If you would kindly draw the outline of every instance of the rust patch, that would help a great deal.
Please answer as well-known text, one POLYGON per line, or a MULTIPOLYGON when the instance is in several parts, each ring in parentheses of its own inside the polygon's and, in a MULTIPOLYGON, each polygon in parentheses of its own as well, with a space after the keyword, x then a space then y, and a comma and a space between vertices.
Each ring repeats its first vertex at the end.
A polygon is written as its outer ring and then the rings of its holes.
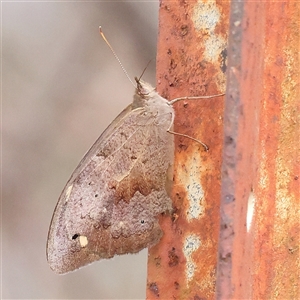
POLYGON ((161 257, 157 256, 159 257, 155 257, 155 259, 154 259, 156 267, 160 267, 161 265, 161 257))
POLYGON ((170 267, 173 267, 177 265, 179 261, 179 258, 177 254, 176 253, 176 249, 173 247, 169 252, 168 256, 169 258, 169 263, 168 263, 170 267))
POLYGON ((154 283, 150 283, 148 288, 151 292, 152 293, 154 294, 156 298, 159 298, 159 290, 156 282, 152 282, 154 283))

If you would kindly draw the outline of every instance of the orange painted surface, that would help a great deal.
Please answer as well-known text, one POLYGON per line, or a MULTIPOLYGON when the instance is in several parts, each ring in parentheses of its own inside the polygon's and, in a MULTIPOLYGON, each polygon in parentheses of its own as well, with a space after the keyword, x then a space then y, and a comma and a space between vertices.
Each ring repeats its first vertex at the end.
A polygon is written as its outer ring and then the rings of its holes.
POLYGON ((266 4, 265 32, 264 78, 263 100, 260 104, 260 114, 258 156, 259 164, 257 188, 257 215, 254 228, 255 242, 253 277, 254 290, 253 295, 258 298, 265 297, 271 299, 300 299, 300 258, 299 254, 300 236, 300 182, 297 178, 300 174, 300 79, 299 65, 300 37, 299 33, 300 25, 300 3, 286 1, 284 2, 266 4))
MULTIPOLYGON (((223 98, 216 98, 211 100, 185 101, 176 104, 175 131, 195 137, 208 144, 210 148, 209 152, 204 152, 202 147, 188 139, 176 137, 173 201, 175 210, 172 216, 161 217, 165 234, 161 242, 149 251, 147 299, 268 299, 300 299, 300 257, 299 253, 300 235, 300 78, 299 72, 300 54, 300 4, 295 1, 266 2, 236 1, 231 3, 230 16, 227 81, 225 113, 223 118, 223 98)), ((224 92, 226 51, 218 45, 226 45, 229 14, 229 3, 206 1, 161 1, 160 12, 160 27, 157 66, 158 90, 163 96, 169 99, 181 96, 209 95, 224 92), (222 49, 217 56, 215 49, 222 49)))
POLYGON ((299 177, 300 169, 300 125, 299 50, 300 6, 298 2, 289 1, 271 2, 246 2, 232 2, 228 60, 228 70, 224 124, 224 145, 222 175, 221 224, 217 283, 217 299, 300 299, 299 275, 300 265, 299 253, 300 233, 300 213, 299 209, 300 189, 299 177))
MULTIPOLYGON (((163 216, 161 222, 164 232, 164 236, 159 244, 150 249, 148 262, 147 299, 214 299, 216 274, 217 254, 217 241, 219 233, 219 210, 221 179, 220 175, 223 132, 223 114, 224 96, 211 99, 203 100, 185 100, 175 104, 176 116, 174 126, 176 132, 183 133, 200 140, 208 145, 210 149, 207 153, 201 145, 187 138, 175 136, 175 150, 173 204, 175 209, 172 216, 163 216)), ((225 91, 225 68, 229 4, 225 3, 215 4, 211 2, 183 1, 161 1, 160 8, 160 22, 158 44, 157 69, 157 89, 162 96, 170 100, 181 96, 194 96, 218 94, 225 91)))

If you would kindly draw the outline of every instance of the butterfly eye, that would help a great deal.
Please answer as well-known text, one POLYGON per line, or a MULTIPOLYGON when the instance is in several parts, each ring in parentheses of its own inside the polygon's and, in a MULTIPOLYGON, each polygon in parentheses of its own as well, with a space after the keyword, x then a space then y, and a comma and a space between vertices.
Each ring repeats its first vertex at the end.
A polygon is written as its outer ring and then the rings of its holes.
POLYGON ((141 224, 144 224, 146 222, 143 220, 141 220, 141 224))
POLYGON ((95 194, 94 196, 95 198, 98 197, 98 194, 95 194))

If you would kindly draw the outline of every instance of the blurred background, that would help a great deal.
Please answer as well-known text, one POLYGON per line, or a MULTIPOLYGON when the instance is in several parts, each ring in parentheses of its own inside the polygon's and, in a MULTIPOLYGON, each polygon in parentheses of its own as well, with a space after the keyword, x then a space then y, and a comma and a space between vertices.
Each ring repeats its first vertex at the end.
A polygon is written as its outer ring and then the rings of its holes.
POLYGON ((153 59, 143 78, 155 86, 155 64, 159 1, 139 2, 120 1, 116 2, 40 2, 2 2, 2 179, 2 265, 2 299, 145 299, 147 256, 147 250, 135 255, 120 256, 109 260, 100 261, 67 275, 58 275, 51 271, 46 260, 46 240, 52 214, 61 191, 80 160, 88 149, 119 112, 132 101, 134 90, 107 46, 99 35, 98 26, 101 25, 108 39, 131 77, 139 76, 149 61, 153 59))

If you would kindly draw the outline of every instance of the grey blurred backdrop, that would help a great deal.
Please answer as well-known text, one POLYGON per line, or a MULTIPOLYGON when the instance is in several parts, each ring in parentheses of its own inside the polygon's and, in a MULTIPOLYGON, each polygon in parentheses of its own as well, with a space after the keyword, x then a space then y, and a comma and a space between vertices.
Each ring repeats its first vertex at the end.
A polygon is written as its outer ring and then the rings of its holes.
POLYGON ((72 273, 65 275, 58 275, 51 271, 46 261, 46 240, 51 217, 59 195, 72 172, 88 149, 106 127, 123 108, 132 101, 134 89, 123 73, 110 51, 99 35, 98 26, 101 25, 107 37, 117 53, 131 77, 139 76, 149 60, 153 59, 143 78, 153 84, 155 83, 155 64, 159 1, 74 2, 2 2, 2 159, 2 285, 2 299, 140 299, 145 298, 147 250, 135 255, 128 255, 98 262, 72 273))

